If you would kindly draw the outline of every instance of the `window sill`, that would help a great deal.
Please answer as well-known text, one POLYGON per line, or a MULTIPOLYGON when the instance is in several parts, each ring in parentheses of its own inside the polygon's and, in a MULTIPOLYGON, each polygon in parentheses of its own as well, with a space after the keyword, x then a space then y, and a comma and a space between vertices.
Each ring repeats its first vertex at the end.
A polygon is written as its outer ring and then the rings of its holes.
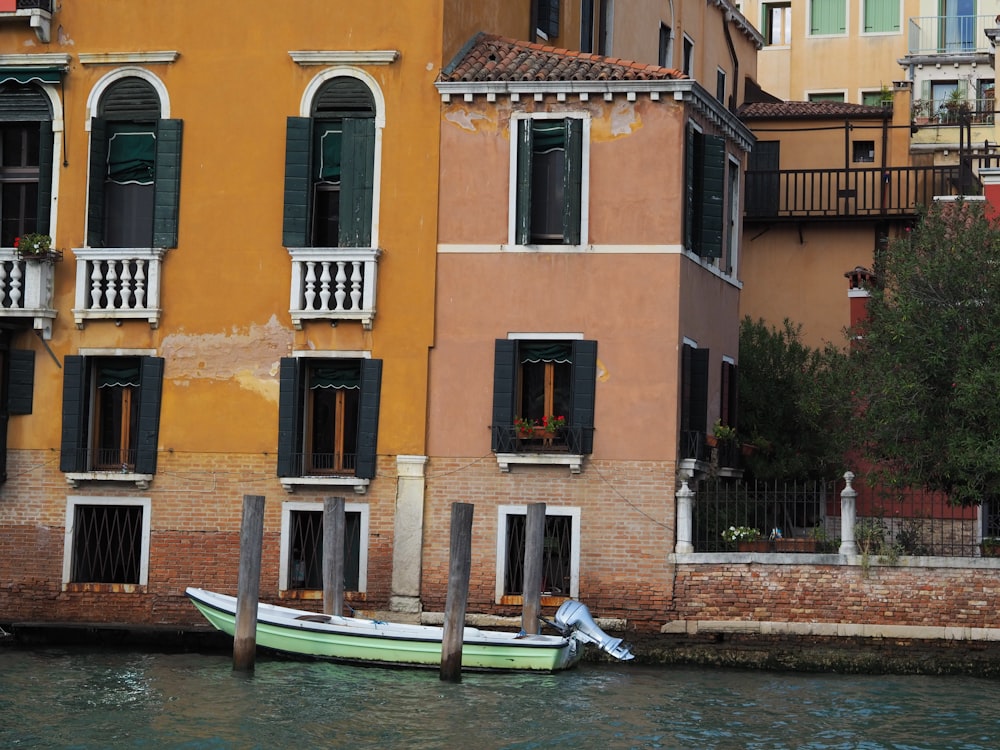
POLYGON ((147 489, 154 478, 153 474, 126 473, 107 471, 92 471, 90 472, 78 472, 66 473, 66 480, 70 487, 78 487, 80 482, 97 481, 120 482, 134 482, 137 488, 143 490, 147 489))
POLYGON ((371 480, 354 477, 334 477, 306 476, 304 477, 280 477, 279 479, 282 485, 288 493, 294 493, 297 486, 329 486, 352 487, 355 493, 361 495, 365 494, 371 480))
POLYGON ((581 473, 584 454, 548 453, 497 453, 496 456, 499 468, 502 472, 509 473, 511 465, 517 464, 530 465, 560 465, 569 467, 570 473, 575 474, 581 473))

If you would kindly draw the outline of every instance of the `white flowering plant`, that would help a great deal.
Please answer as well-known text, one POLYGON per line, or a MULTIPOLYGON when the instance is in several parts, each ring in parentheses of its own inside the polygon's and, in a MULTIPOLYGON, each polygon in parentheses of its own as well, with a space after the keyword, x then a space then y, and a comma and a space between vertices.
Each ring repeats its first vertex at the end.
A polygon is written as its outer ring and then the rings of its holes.
POLYGON ((733 543, 743 541, 756 541, 761 539, 761 532, 755 528, 743 526, 732 526, 722 531, 722 537, 727 542, 733 543))

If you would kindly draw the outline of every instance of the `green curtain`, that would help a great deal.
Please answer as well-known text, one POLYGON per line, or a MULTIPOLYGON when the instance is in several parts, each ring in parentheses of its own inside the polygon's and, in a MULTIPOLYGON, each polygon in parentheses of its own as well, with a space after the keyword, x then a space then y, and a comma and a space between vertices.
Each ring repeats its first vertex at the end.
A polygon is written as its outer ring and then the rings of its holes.
POLYGON ((360 389, 361 374, 359 364, 355 361, 349 362, 329 362, 311 369, 309 387, 311 389, 325 388, 344 389, 360 389))
POLYGON ((139 366, 123 366, 119 364, 113 365, 105 365, 98 368, 98 387, 102 388, 109 387, 139 387, 140 383, 139 366))
POLYGON ((566 363, 572 363, 572 345, 568 343, 547 341, 520 341, 518 347, 521 364, 543 362, 566 363))
POLYGON ((337 124, 326 127, 320 136, 321 146, 321 156, 319 168, 319 179, 324 182, 339 183, 341 179, 341 159, 343 135, 342 124, 337 124))
POLYGON ((130 183, 153 184, 155 171, 156 141, 152 132, 146 130, 133 132, 117 132, 109 139, 108 152, 108 179, 120 184, 130 183))

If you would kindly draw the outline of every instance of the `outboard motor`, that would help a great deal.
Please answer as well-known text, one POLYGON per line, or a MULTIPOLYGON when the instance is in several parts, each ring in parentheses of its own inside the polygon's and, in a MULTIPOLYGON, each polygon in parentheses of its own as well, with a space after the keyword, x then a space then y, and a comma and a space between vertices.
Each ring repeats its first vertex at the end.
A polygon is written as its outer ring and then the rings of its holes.
POLYGON ((594 621, 587 607, 581 603, 573 600, 567 600, 559 608, 555 614, 554 618, 556 626, 564 633, 583 643, 593 643, 606 653, 620 660, 626 661, 635 658, 629 648, 622 644, 622 638, 613 638, 603 631, 594 621))

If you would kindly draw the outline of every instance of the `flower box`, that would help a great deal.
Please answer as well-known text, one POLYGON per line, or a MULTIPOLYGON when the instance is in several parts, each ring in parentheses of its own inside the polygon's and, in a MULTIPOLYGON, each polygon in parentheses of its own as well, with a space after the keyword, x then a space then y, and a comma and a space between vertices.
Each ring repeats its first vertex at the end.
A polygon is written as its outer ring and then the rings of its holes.
POLYGON ((812 538, 783 538, 775 540, 775 550, 778 552, 801 553, 815 553, 817 550, 817 540, 812 538))
POLYGON ((750 552, 767 553, 772 551, 771 541, 767 540, 756 540, 752 541, 737 541, 737 550, 740 552, 750 552))

